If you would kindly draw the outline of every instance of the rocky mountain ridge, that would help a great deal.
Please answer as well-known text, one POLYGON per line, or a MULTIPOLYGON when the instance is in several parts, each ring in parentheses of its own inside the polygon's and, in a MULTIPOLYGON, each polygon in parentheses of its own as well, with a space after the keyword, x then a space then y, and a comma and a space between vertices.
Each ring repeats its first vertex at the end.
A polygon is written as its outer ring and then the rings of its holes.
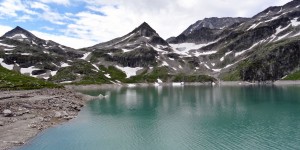
POLYGON ((77 50, 53 42, 40 39, 24 29, 17 27, 0 38, 0 62, 3 67, 36 77, 60 83, 78 83, 82 84, 105 83, 111 83, 158 82, 205 81, 213 81, 217 79, 224 80, 242 80, 254 82, 259 81, 279 80, 293 76, 298 73, 300 64, 300 53, 299 49, 300 37, 300 0, 294 0, 283 6, 270 7, 251 18, 208 18, 198 21, 186 29, 183 33, 178 36, 164 40, 150 25, 145 22, 124 36, 102 43, 89 47, 77 50))
POLYGON ((245 18, 239 17, 235 18, 227 17, 221 18, 213 17, 211 18, 206 18, 202 20, 200 20, 190 26, 178 36, 176 37, 172 37, 167 39, 168 43, 172 43, 174 44, 186 42, 199 43, 205 43, 209 41, 217 38, 216 36, 224 29, 229 27, 235 24, 239 24, 249 20, 251 18, 245 18))

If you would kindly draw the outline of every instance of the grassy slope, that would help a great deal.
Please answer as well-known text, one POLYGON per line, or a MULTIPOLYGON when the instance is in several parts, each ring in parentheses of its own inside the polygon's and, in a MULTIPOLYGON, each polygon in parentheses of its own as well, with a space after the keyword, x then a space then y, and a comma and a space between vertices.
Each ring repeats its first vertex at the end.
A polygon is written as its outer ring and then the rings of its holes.
POLYGON ((296 71, 296 72, 290 74, 286 77, 282 80, 300 80, 300 71, 296 71))
MULTIPOLYGON (((109 84, 121 82, 122 83, 152 83, 157 82, 157 79, 161 79, 164 82, 207 82, 214 81, 216 80, 212 77, 204 75, 191 75, 187 76, 183 74, 172 75, 167 73, 169 72, 167 67, 155 67, 152 72, 149 73, 147 69, 139 75, 128 78, 126 78, 126 74, 120 70, 115 67, 111 66, 107 67, 107 68, 101 65, 102 66, 98 66, 100 70, 100 71, 87 74, 85 74, 83 78, 79 81, 70 84, 80 85, 97 84, 109 84), (110 77, 109 79, 106 75, 109 73, 110 77)), ((60 81, 63 79, 62 76, 67 76, 71 74, 72 74, 70 68, 69 71, 65 71, 64 73, 62 71, 52 78, 57 80, 60 81), (65 74, 66 75, 60 75, 61 73, 65 74)), ((81 70, 79 69, 77 68, 77 70, 81 70)))
POLYGON ((49 88, 58 88, 62 87, 55 84, 31 77, 26 76, 16 72, 8 70, 4 68, 0 65, 0 90, 28 90, 32 89, 49 88))

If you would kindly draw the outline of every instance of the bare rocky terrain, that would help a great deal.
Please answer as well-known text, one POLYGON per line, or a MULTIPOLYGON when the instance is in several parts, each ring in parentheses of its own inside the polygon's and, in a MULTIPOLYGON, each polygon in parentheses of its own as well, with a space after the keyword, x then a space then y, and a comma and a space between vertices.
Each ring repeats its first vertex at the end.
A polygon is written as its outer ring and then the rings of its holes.
POLYGON ((38 134, 40 132, 45 129, 53 126, 67 121, 76 117, 81 108, 90 97, 77 93, 71 90, 63 89, 41 89, 43 90, 20 91, 0 91, 0 150, 5 150, 13 148, 13 147, 22 145, 31 138, 38 134))

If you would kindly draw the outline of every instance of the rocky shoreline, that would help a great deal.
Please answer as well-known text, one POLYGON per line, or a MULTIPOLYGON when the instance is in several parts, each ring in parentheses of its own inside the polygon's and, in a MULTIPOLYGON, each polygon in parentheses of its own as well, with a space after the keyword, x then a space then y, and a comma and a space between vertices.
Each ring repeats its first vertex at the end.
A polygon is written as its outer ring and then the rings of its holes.
POLYGON ((72 90, 80 91, 91 90, 110 89, 132 87, 140 87, 159 86, 180 86, 184 85, 189 86, 213 86, 217 85, 224 86, 246 86, 265 85, 283 86, 286 85, 300 85, 300 80, 293 81, 285 80, 279 80, 279 81, 272 82, 274 81, 258 82, 236 81, 228 81, 210 82, 196 82, 176 83, 143 83, 123 84, 107 84, 95 85, 97 84, 91 85, 75 85, 77 86, 71 85, 66 85, 66 88, 72 90))
POLYGON ((35 136, 40 132, 48 128, 67 121, 76 117, 81 109, 88 100, 92 98, 88 96, 78 93, 68 89, 43 89, 41 90, 19 91, 0 91, 0 150, 6 150, 11 149, 16 146, 20 146, 27 142, 30 139, 35 136))

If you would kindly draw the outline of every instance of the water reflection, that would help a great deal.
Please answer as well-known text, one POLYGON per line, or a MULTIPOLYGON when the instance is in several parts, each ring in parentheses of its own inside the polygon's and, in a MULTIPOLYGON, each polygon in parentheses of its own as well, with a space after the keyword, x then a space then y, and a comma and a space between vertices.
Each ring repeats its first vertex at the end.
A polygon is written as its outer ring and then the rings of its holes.
POLYGON ((261 103, 271 103, 275 101, 294 102, 299 102, 300 98, 297 90, 288 89, 287 87, 272 87, 272 88, 264 86, 227 87, 191 86, 186 86, 184 87, 155 87, 122 89, 106 91, 105 90, 99 91, 89 91, 88 94, 93 95, 97 95, 101 93, 110 93, 110 97, 107 99, 96 100, 91 102, 93 104, 88 105, 93 110, 90 112, 97 112, 102 115, 109 114, 117 114, 138 112, 139 110, 160 111, 167 113, 175 113, 178 111, 185 111, 186 113, 200 115, 201 111, 209 111, 216 110, 215 113, 225 113, 223 112, 242 114, 247 112, 247 109, 252 109, 252 105, 258 105, 261 103))
POLYGON ((222 149, 300 149, 300 87, 294 86, 283 87, 269 86, 247 86, 243 87, 239 86, 234 87, 188 86, 182 87, 161 87, 123 88, 112 90, 89 91, 84 93, 96 96, 100 94, 105 95, 109 93, 109 97, 105 99, 90 101, 80 114, 78 118, 63 126, 55 128, 44 134, 22 149, 29 150, 51 150, 55 149, 74 150, 88 149, 91 150, 105 149, 128 150, 151 150, 155 149, 174 150, 222 149))

